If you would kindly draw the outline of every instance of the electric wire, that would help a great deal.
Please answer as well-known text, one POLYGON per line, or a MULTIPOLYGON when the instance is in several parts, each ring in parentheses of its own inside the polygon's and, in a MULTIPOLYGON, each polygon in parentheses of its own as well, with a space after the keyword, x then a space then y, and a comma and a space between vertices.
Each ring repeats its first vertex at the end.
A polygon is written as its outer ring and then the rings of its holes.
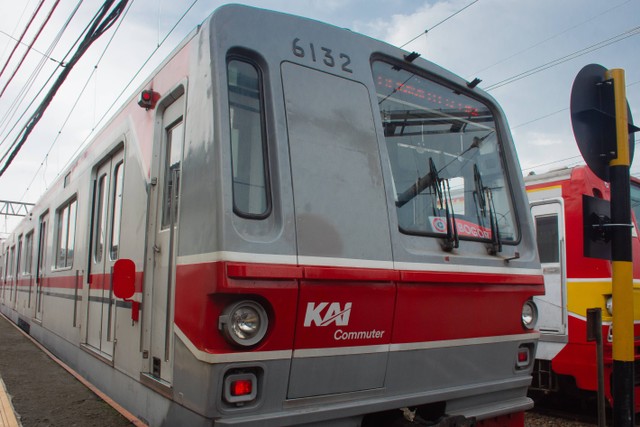
MULTIPOLYGON (((23 8, 19 18, 15 21, 16 23, 13 29, 12 34, 16 33, 21 22, 27 11, 29 4, 28 2, 24 2, 24 8, 23 8)), ((4 47, 2 52, 0 55, 0 57, 4 57, 7 50, 10 46, 10 43, 7 43, 4 47)), ((18 41, 18 39, 17 39, 11 35, 7 34, 9 33, 1 32, 4 34, 8 36, 14 40, 14 41, 18 41)))
MULTIPOLYGON (((13 120, 21 103, 26 99, 27 92, 32 88, 44 65, 42 60, 34 70, 22 89, 16 97, 0 122, 0 125, 4 125, 0 134, 5 132, 9 122, 13 120)), ((46 88, 49 83, 57 73, 57 68, 52 71, 48 78, 35 95, 29 97, 30 102, 18 119, 14 123, 13 127, 6 133, 7 136, 0 142, 0 146, 3 145, 10 134, 18 125, 41 94, 46 88)), ((84 0, 78 0, 78 2, 56 36, 50 44, 46 53, 51 53, 55 48, 84 0)), ((88 24, 76 39, 59 62, 60 66, 64 66, 64 62, 71 53, 88 29, 90 24, 88 24)))
MULTIPOLYGON (((24 101, 28 92, 30 91, 41 71, 44 67, 46 63, 46 58, 50 58, 50 55, 59 41, 66 27, 66 25, 59 31, 57 35, 50 44, 46 52, 41 59, 24 83, 18 93, 5 113, 4 117, 0 120, 0 124, 3 128, 2 132, 3 132, 16 115, 20 106, 24 101)), ((31 98, 31 102, 27 108, 16 122, 14 122, 16 126, 24 116, 30 107, 35 101, 40 92, 35 97, 31 98)), ((64 66, 61 60, 58 66, 64 66)))
MULTIPOLYGON (((510 127, 510 129, 516 129, 530 124, 550 117, 565 111, 569 110, 569 107, 566 107, 544 115, 534 119, 532 119, 526 122, 513 126, 510 127)), ((639 80, 632 83, 627 84, 625 88, 629 88, 639 83, 640 83, 640 80, 639 80)))
POLYGON ((2 34, 16 42, 21 45, 27 47, 27 49, 31 50, 43 56, 52 61, 61 65, 63 65, 62 62, 52 57, 46 55, 46 54, 39 50, 33 47, 14 37, 2 30, 0 30, 0 34, 2 34))
POLYGON ((491 91, 538 73, 592 52, 621 41, 633 36, 640 34, 640 26, 637 26, 615 36, 569 54, 515 75, 490 85, 484 88, 485 91, 491 91))
POLYGON ((31 186, 46 163, 49 155, 58 141, 63 132, 63 131, 74 112, 79 102, 82 98, 91 80, 97 71, 99 66, 120 28, 133 4, 134 4, 135 0, 131 0, 118 23, 109 40, 105 46, 102 53, 99 57, 93 69, 82 88, 78 94, 74 103, 62 124, 54 139, 50 145, 43 159, 40 164, 19 200, 23 200, 30 189, 31 186))
POLYGON ((416 40, 424 34, 428 34, 427 33, 448 20, 452 18, 463 11, 479 1, 480 0, 474 0, 473 2, 467 5, 461 9, 437 23, 431 27, 420 33, 416 36, 407 42, 400 46, 398 47, 402 48, 416 40))
MULTIPOLYGON (((68 167, 70 163, 77 155, 91 137, 93 132, 107 116, 112 109, 123 94, 133 82, 155 54, 166 41, 177 27, 196 4, 200 0, 194 0, 174 25, 151 53, 145 61, 119 94, 101 117, 87 137, 79 144, 75 152, 69 157, 69 161, 60 170, 57 176, 68 167)), ((24 199, 31 186, 37 177, 40 171, 44 166, 49 155, 58 140, 58 136, 62 133, 60 131, 51 145, 40 165, 36 171, 20 200, 24 199)), ((72 108, 63 125, 65 126, 74 110, 72 108)), ((81 92, 85 91, 90 79, 88 79, 81 92)), ((106 48, 101 56, 100 61, 106 52, 106 48)), ((117 30, 119 29, 120 23, 117 30)))
MULTIPOLYGON (((13 120, 18 110, 19 106, 26 98, 27 92, 32 88, 36 78, 40 73, 45 61, 41 61, 33 72, 0 121, 0 124, 3 128, 0 134, 4 134, 9 123, 13 122, 13 126, 6 132, 6 136, 0 142, 0 147, 6 142, 10 135, 21 122, 33 104, 35 104, 40 95, 46 88, 49 83, 55 76, 57 72, 57 68, 53 70, 48 78, 35 95, 29 97, 30 102, 16 121, 13 120)), ((75 15, 84 0, 79 0, 75 7, 48 48, 46 53, 50 53, 53 51, 75 15)), ((89 23, 68 50, 59 63, 62 65, 89 28, 89 23)))
MULTIPOLYGON (((522 127, 530 124, 547 118, 565 111, 569 110, 569 106, 565 108, 561 109, 545 115, 514 126, 510 127, 510 129, 514 129, 522 127)), ((552 162, 545 163, 522 169, 523 171, 527 170, 531 170, 540 167, 547 166, 553 164, 565 162, 577 159, 582 157, 581 155, 577 155, 552 161, 552 162)), ((626 84, 626 89, 640 83, 640 79, 631 83, 626 84)), ((640 143, 640 141, 635 141, 634 144, 640 143)))
POLYGON ((112 103, 101 117, 92 130, 92 131, 79 145, 75 152, 71 155, 69 160, 57 175, 59 176, 68 166, 93 135, 93 131, 100 126, 103 120, 107 117, 109 113, 114 107, 118 101, 152 58, 155 54, 166 41, 176 28, 189 12, 200 0, 194 0, 191 4, 165 36, 160 43, 150 54, 143 64, 139 68, 135 74, 123 88, 121 92, 117 95, 112 103))
MULTIPOLYGON (((4 86, 0 92, 0 98, 3 96, 7 88, 20 69, 29 53, 30 53, 30 49, 27 49, 24 53, 13 72, 4 86)), ((50 20, 58 5, 60 0, 56 0, 49 13, 35 35, 29 46, 33 46, 50 20)))
POLYGON ((544 39, 508 56, 469 75, 466 79, 470 79, 476 76, 482 72, 504 63, 513 58, 531 50, 541 45, 573 30, 585 24, 595 20, 610 12, 631 2, 633 0, 626 0, 624 2, 603 11, 587 20, 583 21, 568 28, 562 31, 544 39))
POLYGON ((44 0, 42 0, 32 15, 30 19, 25 28, 21 34, 16 44, 11 52, 0 73, 0 78, 10 62, 11 59, 28 30, 39 12, 44 3, 44 0))
POLYGON ((60 73, 54 84, 22 130, 21 135, 12 146, 11 151, 3 156, 4 164, 0 170, 0 176, 2 176, 17 155, 36 125, 42 117, 53 98, 64 81, 77 62, 91 45, 96 40, 114 24, 122 12, 128 1, 129 0, 122 0, 109 12, 114 0, 106 0, 93 19, 91 27, 78 47, 76 52, 60 73))

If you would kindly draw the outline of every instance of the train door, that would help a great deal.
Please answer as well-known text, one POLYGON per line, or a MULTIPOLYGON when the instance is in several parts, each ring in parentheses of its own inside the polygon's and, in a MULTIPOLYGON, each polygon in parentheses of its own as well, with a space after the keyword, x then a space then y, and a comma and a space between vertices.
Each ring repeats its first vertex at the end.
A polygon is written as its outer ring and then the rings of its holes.
POLYGON ((48 214, 47 212, 41 216, 39 221, 38 236, 38 246, 36 270, 36 293, 35 316, 36 320, 42 320, 43 288, 45 277, 45 272, 47 248, 48 215, 48 214))
POLYGON ((564 252, 565 242, 563 214, 562 204, 558 201, 554 201, 546 203, 531 205, 531 211, 534 219, 538 249, 544 276, 546 294, 535 298, 539 311, 538 329, 544 334, 555 335, 565 335, 567 330, 566 293, 566 273, 564 252))
POLYGON ((14 279, 15 287, 14 306, 16 310, 18 302, 19 282, 21 271, 22 265, 22 256, 23 238, 23 234, 18 237, 17 252, 14 279))
MULTIPOLYGON (((350 266, 379 268, 392 265, 390 234, 385 190, 381 178, 381 166, 369 93, 361 83, 289 63, 283 63, 282 68, 293 185, 298 262, 303 265, 350 266)), ((395 288, 388 279, 348 280, 322 273, 313 280, 301 280, 299 292, 299 311, 294 340, 294 350, 289 381, 288 398, 297 398, 383 388, 384 383, 395 300, 395 288), (360 332, 376 330, 375 334, 360 332)))
POLYGON ((149 372, 155 379, 167 384, 172 383, 173 323, 173 302, 175 275, 175 253, 176 231, 179 195, 180 170, 184 132, 183 114, 184 110, 184 96, 180 96, 177 100, 166 107, 162 116, 162 127, 160 149, 156 153, 152 167, 152 176, 157 177, 156 184, 152 187, 153 191, 151 202, 155 209, 155 219, 150 222, 150 235, 148 253, 153 253, 154 258, 151 280, 146 282, 145 291, 145 307, 151 306, 151 317, 149 325, 150 351, 150 361, 149 372))
POLYGON ((87 313, 86 343, 105 357, 112 358, 114 349, 116 303, 113 293, 111 274, 114 262, 117 258, 117 251, 119 236, 123 175, 123 160, 124 150, 120 150, 105 161, 97 170, 94 183, 94 196, 92 218, 92 236, 90 253, 89 295, 87 313))

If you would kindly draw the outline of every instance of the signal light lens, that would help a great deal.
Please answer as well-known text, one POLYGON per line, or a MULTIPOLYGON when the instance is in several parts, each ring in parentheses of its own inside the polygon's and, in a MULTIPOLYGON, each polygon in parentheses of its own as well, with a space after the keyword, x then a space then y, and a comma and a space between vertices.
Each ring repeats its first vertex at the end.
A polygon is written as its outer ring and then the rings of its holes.
POLYGON ((232 373, 225 376, 224 381, 224 387, 223 394, 224 400, 228 403, 234 404, 237 406, 241 406, 256 399, 258 388, 257 376, 251 372, 244 372, 242 373, 232 373))
POLYGON ((232 396, 244 396, 252 394, 253 386, 253 382, 249 379, 240 379, 231 382, 230 388, 230 392, 232 396))
POLYGON ((138 102, 139 106, 146 109, 154 109, 158 100, 160 99, 160 94, 151 90, 143 90, 140 94, 138 102))
POLYGON ((612 316, 613 314, 613 303, 612 296, 608 296, 605 303, 606 309, 609 315, 612 316))
POLYGON ((268 317, 265 309, 258 303, 254 301, 244 300, 233 304, 227 307, 219 318, 218 326, 227 340, 233 344, 248 347, 256 345, 265 337, 268 326, 268 317))
POLYGON ((518 353, 518 362, 521 363, 526 363, 528 360, 528 351, 525 350, 527 349, 520 349, 518 353))
POLYGON ((524 344, 526 345, 521 345, 518 349, 516 363, 516 369, 521 370, 525 369, 529 366, 531 362, 531 358, 532 350, 528 344, 524 344))

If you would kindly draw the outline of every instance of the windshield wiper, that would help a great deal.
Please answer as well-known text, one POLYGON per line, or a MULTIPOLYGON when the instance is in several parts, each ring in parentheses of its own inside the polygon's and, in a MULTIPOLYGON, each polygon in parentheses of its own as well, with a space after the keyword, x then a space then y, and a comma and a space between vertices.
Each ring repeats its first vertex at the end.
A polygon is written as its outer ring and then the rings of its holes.
POLYGON ((426 189, 432 186, 437 180, 437 169, 433 166, 433 161, 431 157, 429 159, 429 166, 430 170, 402 193, 397 196, 396 206, 400 208, 413 199, 419 194, 426 189))
POLYGON ((439 177, 439 173, 432 158, 429 158, 429 173, 433 180, 434 185, 433 186, 437 200, 437 204, 435 204, 434 202, 434 215, 439 217, 439 213, 435 211, 437 205, 438 205, 445 210, 446 230, 446 237, 444 240, 444 250, 449 251, 459 247, 459 241, 457 229, 451 196, 449 183, 448 179, 442 179, 439 177))
POLYGON ((485 190, 483 184, 481 175, 476 164, 475 163, 473 167, 474 179, 474 189, 473 194, 478 222, 483 228, 485 224, 484 218, 486 217, 487 204, 485 194, 485 190))
POLYGON ((434 216, 440 216, 436 209, 437 204, 445 210, 445 218, 447 226, 445 250, 450 250, 459 246, 459 240, 456 223, 449 183, 447 179, 441 179, 437 168, 431 156, 429 159, 429 171, 402 193, 398 195, 398 198, 395 204, 399 208, 405 205, 423 191, 428 188, 433 188, 433 193, 436 197, 436 203, 433 203, 434 216))
POLYGON ((489 212, 491 229, 491 243, 490 253, 494 255, 502 251, 502 244, 501 240, 499 227, 498 222, 497 213, 495 209, 494 200, 492 190, 490 187, 485 187, 486 195, 488 203, 489 212))
POLYGON ((458 154, 438 171, 431 157, 429 159, 429 171, 403 192, 397 196, 396 206, 399 208, 403 206, 410 201, 427 188, 431 187, 438 178, 438 174, 473 148, 478 148, 482 142, 494 132, 493 130, 481 138, 475 136, 471 145, 467 148, 458 154))
POLYGON ((502 251, 502 245, 497 215, 495 208, 492 189, 483 185, 482 178, 477 165, 474 164, 474 183, 475 188, 473 194, 476 207, 476 212, 480 226, 484 228, 485 224, 484 218, 486 217, 488 211, 490 221, 491 239, 491 246, 489 250, 492 255, 502 251))
POLYGON ((443 179, 438 183, 443 187, 441 191, 444 197, 444 202, 447 226, 447 234, 445 250, 449 251, 452 249, 459 247, 459 239, 457 227, 449 183, 449 179, 443 179))

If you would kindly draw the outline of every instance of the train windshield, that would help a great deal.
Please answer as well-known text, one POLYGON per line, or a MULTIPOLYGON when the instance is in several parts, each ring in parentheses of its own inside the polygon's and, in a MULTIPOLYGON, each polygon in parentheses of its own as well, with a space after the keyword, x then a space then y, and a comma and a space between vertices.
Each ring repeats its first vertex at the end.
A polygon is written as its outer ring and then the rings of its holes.
POLYGON ((494 242, 499 248, 502 242, 516 240, 517 236, 511 196, 502 161, 500 142, 497 135, 495 119, 489 107, 481 102, 452 89, 386 62, 375 61, 372 66, 380 112, 391 166, 399 226, 403 233, 446 237, 457 244, 459 239, 483 240, 494 242))

